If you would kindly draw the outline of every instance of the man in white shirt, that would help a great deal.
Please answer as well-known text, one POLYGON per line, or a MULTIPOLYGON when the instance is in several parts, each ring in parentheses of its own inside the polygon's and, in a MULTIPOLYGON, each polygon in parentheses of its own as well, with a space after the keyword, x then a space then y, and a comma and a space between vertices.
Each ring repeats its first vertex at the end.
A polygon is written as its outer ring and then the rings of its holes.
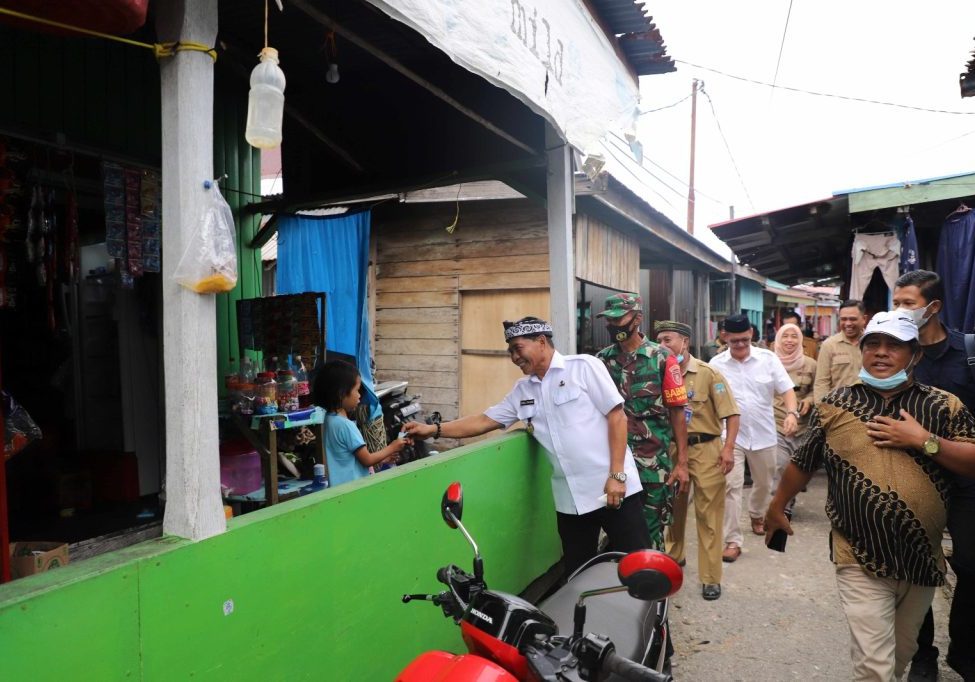
POLYGON ((744 463, 747 459, 753 482, 749 504, 752 532, 764 536, 764 512, 770 501, 776 461, 777 435, 773 405, 774 395, 780 395, 785 403, 786 415, 782 427, 788 437, 795 433, 799 416, 793 383, 781 362, 772 351, 751 346, 752 332, 749 320, 744 314, 727 317, 724 326, 727 349, 712 359, 710 364, 724 376, 731 388, 741 412, 739 430, 735 441, 733 470, 727 475, 724 520, 724 541, 723 562, 735 562, 740 555, 743 539, 739 521, 744 480, 744 463))
POLYGON ((627 552, 650 547, 648 530, 642 514, 643 491, 633 457, 627 445, 627 419, 622 407, 624 402, 603 363, 591 355, 561 355, 552 345, 552 328, 547 322, 531 316, 503 324, 510 357, 526 376, 518 381, 502 401, 482 413, 435 425, 410 422, 403 428, 408 435, 418 438, 469 438, 523 421, 529 433, 545 448, 553 469, 552 485, 566 573, 570 573, 597 553, 600 528, 606 531, 612 550, 627 552))

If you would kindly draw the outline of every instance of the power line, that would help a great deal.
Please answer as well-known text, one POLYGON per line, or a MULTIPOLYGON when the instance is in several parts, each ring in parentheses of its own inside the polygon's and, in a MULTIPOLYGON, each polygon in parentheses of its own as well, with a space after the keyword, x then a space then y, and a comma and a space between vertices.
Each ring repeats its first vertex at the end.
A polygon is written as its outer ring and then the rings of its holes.
POLYGON ((607 146, 605 147, 610 154, 636 181, 659 197, 662 200, 670 207, 676 209, 676 206, 664 196, 651 187, 647 185, 643 179, 639 178, 633 170, 631 170, 628 164, 617 156, 614 150, 614 147, 607 146))
MULTIPOLYGON (((687 195, 681 191, 674 188, 652 173, 641 164, 637 163, 641 170, 665 187, 684 199, 686 199, 687 195)), ((615 148, 622 153, 626 151, 614 144, 615 148)))
POLYGON ((857 102, 874 104, 923 112, 944 114, 974 116, 975 111, 971 112, 952 110, 936 109, 911 105, 830 93, 828 93, 769 83, 738 75, 728 73, 714 68, 693 63, 678 59, 674 59, 675 62, 737 80, 770 88, 811 95, 857 102))
MULTIPOLYGON (((689 183, 648 157, 644 156, 644 161, 648 162, 670 177, 689 189, 689 183)), ((728 202, 721 200, 706 193, 695 187, 695 194, 700 195, 713 202, 723 206, 731 205, 728 202)), ((611 135, 622 142, 627 142, 623 137, 614 132, 610 132, 611 135)), ((652 177, 663 184, 661 180, 654 175, 647 169, 641 165, 641 168, 652 177)), ((677 192, 671 188, 674 192, 679 194, 682 198, 687 199, 686 193, 677 192)))
POLYGON ((775 71, 771 85, 774 89, 776 85, 786 38, 790 20, 793 3, 793 0, 790 0, 786 19, 780 43, 780 46, 776 63, 775 71))
POLYGON ((661 107, 649 110, 639 112, 639 117, 647 114, 656 112, 677 106, 691 97, 691 95, 687 95, 681 99, 668 105, 661 107))
POLYGON ((751 198, 729 144, 727 139, 724 133, 715 109, 712 99, 705 89, 701 86, 700 91, 704 94, 707 99, 718 130, 720 134, 737 175, 740 183, 745 193, 747 199, 753 211, 755 210, 754 204, 751 198))

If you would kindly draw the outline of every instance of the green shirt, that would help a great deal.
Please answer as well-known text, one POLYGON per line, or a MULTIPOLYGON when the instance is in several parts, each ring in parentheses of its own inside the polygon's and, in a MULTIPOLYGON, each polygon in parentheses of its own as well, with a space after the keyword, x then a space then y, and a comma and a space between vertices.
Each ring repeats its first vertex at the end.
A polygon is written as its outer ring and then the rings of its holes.
POLYGON ((687 401, 679 366, 676 362, 676 357, 666 349, 644 337, 642 345, 631 353, 624 352, 618 343, 603 349, 597 355, 604 363, 624 399, 624 408, 628 423, 628 444, 639 464, 653 469, 670 468, 670 461, 666 454, 673 435, 668 408, 686 405, 687 401), (672 365, 676 371, 668 371, 672 365))

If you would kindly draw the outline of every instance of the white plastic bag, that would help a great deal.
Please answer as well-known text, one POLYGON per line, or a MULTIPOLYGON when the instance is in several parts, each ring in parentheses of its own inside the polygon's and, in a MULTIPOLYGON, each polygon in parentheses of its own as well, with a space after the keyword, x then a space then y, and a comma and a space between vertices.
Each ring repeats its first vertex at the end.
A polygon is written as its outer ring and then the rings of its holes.
POLYGON ((234 222, 231 209, 220 193, 217 183, 213 183, 194 233, 190 240, 173 276, 176 281, 187 289, 201 294, 226 292, 234 289, 238 277, 234 222))

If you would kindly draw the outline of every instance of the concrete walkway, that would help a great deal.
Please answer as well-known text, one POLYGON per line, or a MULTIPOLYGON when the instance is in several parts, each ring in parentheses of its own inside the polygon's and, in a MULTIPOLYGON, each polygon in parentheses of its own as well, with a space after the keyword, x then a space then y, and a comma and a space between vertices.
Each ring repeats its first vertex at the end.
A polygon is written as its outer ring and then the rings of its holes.
MULTIPOLYGON (((741 680, 749 682, 799 680, 850 680, 849 630, 836 593, 833 564, 828 560, 828 524, 824 512, 825 478, 818 474, 797 502, 793 524, 795 535, 790 537, 784 555, 765 548, 763 539, 750 531, 746 510, 742 514, 742 527, 746 537, 742 556, 734 564, 724 564, 723 593, 719 601, 707 602, 702 599, 697 571, 697 544, 692 509, 688 512, 688 552, 684 586, 672 603, 671 619, 674 647, 674 678, 683 681, 741 680)), ((947 650, 947 600, 942 589, 935 596, 936 643, 943 653, 947 650)), ((960 682, 961 678, 942 663, 941 681, 960 682)))

